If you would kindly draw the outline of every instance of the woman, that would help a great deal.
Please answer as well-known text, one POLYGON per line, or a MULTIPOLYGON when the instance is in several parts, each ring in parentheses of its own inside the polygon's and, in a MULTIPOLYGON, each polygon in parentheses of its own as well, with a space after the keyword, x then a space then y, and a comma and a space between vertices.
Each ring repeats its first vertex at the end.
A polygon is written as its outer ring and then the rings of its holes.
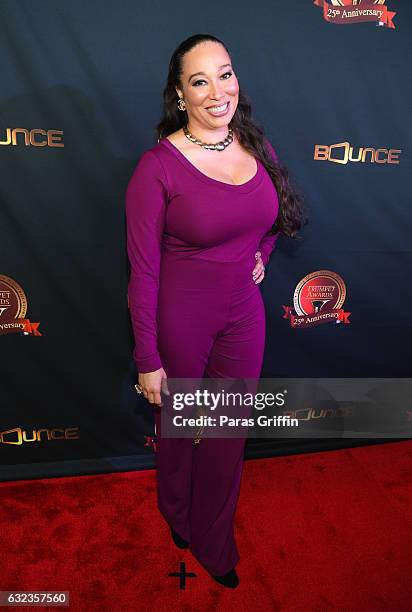
POLYGON ((215 36, 198 34, 182 42, 172 55, 164 97, 164 115, 157 127, 158 144, 142 154, 130 180, 126 195, 127 247, 131 270, 128 292, 130 313, 135 339, 134 357, 138 372, 137 390, 154 406, 157 438, 156 456, 158 507, 169 525, 175 544, 181 548, 188 548, 216 581, 228 587, 236 587, 239 582, 235 567, 239 559, 233 532, 233 523, 242 472, 245 439, 204 438, 198 445, 190 438, 178 439, 162 438, 160 425, 161 391, 167 378, 258 378, 261 372, 265 338, 265 311, 259 285, 265 276, 265 267, 280 232, 294 238, 303 223, 302 200, 291 188, 286 168, 279 164, 272 146, 252 119, 250 105, 240 88, 227 48, 215 36))

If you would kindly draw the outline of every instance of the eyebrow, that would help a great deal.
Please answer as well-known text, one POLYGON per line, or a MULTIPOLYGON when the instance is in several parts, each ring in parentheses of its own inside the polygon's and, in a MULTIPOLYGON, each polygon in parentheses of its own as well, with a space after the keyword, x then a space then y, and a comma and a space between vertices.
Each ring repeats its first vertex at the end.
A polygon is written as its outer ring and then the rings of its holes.
MULTIPOLYGON (((199 72, 192 74, 188 79, 188 83, 192 78, 193 77, 199 75, 205 75, 205 73, 203 72, 199 72)), ((219 67, 219 70, 227 66, 231 66, 231 64, 224 64, 219 67)))

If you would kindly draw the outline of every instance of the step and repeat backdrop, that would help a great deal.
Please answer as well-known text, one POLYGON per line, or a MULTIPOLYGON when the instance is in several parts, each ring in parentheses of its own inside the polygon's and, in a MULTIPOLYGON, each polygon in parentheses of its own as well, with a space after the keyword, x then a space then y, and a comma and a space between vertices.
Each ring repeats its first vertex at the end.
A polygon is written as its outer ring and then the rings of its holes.
MULTIPOLYGON (((2 1, 0 7, 1 90, 0 95, 0 346, 1 350, 0 479, 9 479, 135 469, 154 466, 155 459, 153 407, 135 393, 136 371, 132 355, 134 344, 126 294, 130 269, 126 252, 125 189, 141 153, 156 144, 154 128, 159 119, 169 59, 177 44, 194 33, 211 33, 226 42, 240 84, 252 103, 254 117, 266 133, 305 200, 309 221, 297 242, 280 236, 260 288, 265 301, 267 324, 263 377, 408 378, 411 374, 412 353, 411 274, 412 265, 411 146, 411 61, 412 8, 407 0, 300 0, 295 2, 230 0, 197 5, 185 0, 175 4, 133 0, 93 2, 41 0, 2 1)), ((248 454, 295 452, 307 447, 308 440, 248 440, 248 454)), ((328 418, 300 406, 302 419, 328 418)), ((334 440, 310 440, 311 448, 332 447, 334 440)))

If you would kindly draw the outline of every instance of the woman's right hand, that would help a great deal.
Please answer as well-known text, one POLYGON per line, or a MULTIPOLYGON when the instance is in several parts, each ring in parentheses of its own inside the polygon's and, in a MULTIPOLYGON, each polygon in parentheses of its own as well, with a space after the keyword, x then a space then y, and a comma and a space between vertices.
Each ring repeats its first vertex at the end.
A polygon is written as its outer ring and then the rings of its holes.
POLYGON ((161 391, 168 395, 170 394, 167 385, 167 376, 163 368, 156 370, 156 371, 138 374, 138 383, 142 389, 144 396, 151 403, 162 407, 162 402, 160 393, 161 391))

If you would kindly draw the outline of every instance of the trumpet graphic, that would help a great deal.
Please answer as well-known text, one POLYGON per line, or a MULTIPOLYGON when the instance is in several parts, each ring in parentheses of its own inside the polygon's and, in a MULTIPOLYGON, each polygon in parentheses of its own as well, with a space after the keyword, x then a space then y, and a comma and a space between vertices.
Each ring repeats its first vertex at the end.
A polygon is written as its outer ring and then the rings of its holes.
MULTIPOLYGON (((331 4, 334 6, 353 6, 360 5, 362 4, 362 0, 330 0, 331 4)), ((386 0, 365 0, 365 3, 371 3, 371 2, 376 5, 380 4, 380 5, 384 4, 386 0)))

